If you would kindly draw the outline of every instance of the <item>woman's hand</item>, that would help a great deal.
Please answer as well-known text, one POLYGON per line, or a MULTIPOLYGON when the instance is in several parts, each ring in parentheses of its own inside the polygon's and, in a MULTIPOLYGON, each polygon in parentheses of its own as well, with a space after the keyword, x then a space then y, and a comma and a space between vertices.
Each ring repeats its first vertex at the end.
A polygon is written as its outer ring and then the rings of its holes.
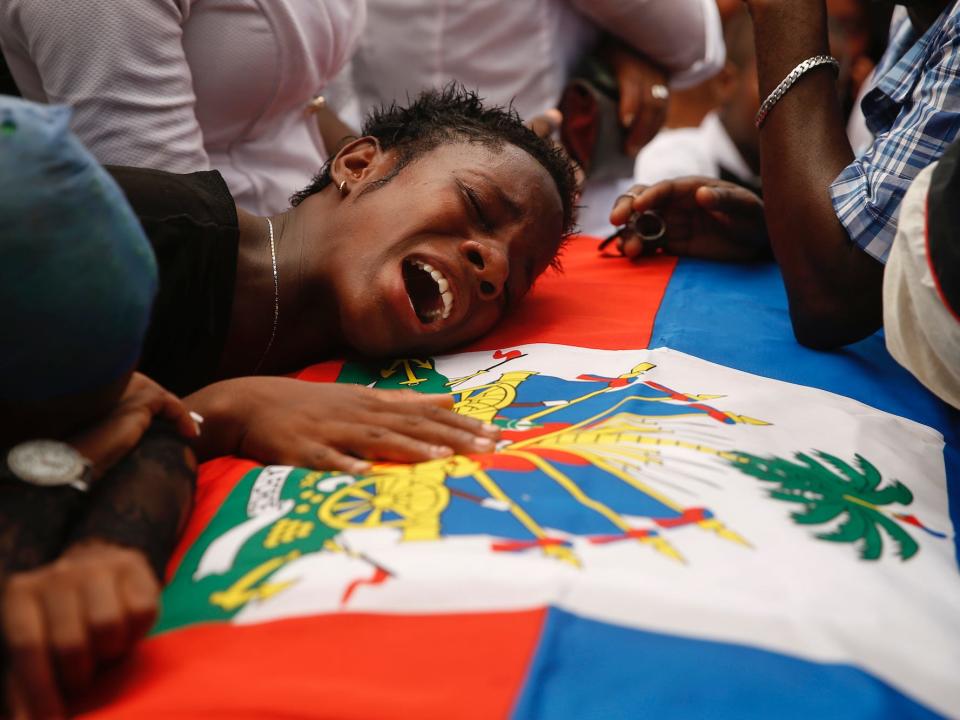
POLYGON ((500 431, 494 426, 451 412, 453 400, 449 395, 423 394, 410 390, 378 390, 356 385, 310 382, 278 377, 253 377, 221 381, 186 398, 188 405, 205 416, 204 433, 198 448, 202 459, 233 454, 263 462, 360 473, 369 469, 369 460, 416 462, 448 456, 457 453, 486 452, 493 450, 500 431))
POLYGON ((13 719, 66 717, 64 699, 88 688, 98 667, 123 656, 151 627, 157 615, 160 587, 145 558, 140 552, 101 542, 89 541, 72 546, 55 562, 32 571, 12 575, 0 591, 0 614, 9 663, 7 686, 8 705, 13 719))
MULTIPOLYGON (((665 223, 666 251, 671 254, 716 260, 747 261, 762 259, 769 256, 762 199, 749 190, 725 181, 702 177, 685 177, 661 182, 651 186, 636 185, 617 199, 610 216, 610 223, 619 226, 625 225, 633 212, 655 211, 665 223)), ((619 239, 622 252, 629 258, 639 257, 642 247, 642 240, 634 235, 619 239)))
POLYGON ((605 52, 616 76, 619 93, 619 119, 625 131, 624 152, 633 157, 659 132, 666 119, 669 100, 668 79, 665 72, 619 41, 610 38, 605 52))
POLYGON ((527 126, 540 138, 548 140, 564 155, 568 157, 574 166, 578 201, 587 176, 578 162, 572 158, 566 148, 560 140, 560 129, 563 123, 563 115, 557 108, 551 108, 527 122, 527 126))
POLYGON ((138 443, 155 417, 162 417, 172 422, 182 436, 189 440, 195 439, 199 433, 198 427, 179 398, 164 389, 151 379, 139 373, 133 373, 127 386, 117 403, 107 416, 91 427, 69 440, 69 444, 93 463, 95 477, 101 476, 130 452, 138 443))

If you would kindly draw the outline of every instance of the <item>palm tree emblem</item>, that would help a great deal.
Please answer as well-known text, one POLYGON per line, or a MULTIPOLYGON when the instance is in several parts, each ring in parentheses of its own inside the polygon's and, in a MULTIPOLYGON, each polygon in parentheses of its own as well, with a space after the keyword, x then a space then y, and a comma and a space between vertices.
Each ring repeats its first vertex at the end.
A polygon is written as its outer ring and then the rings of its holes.
POLYGON ((821 525, 838 521, 836 528, 816 535, 819 539, 840 543, 859 544, 861 559, 876 560, 882 557, 884 546, 884 534, 902 560, 908 560, 918 552, 919 545, 901 524, 913 525, 935 536, 945 536, 927 528, 912 515, 894 512, 893 507, 898 505, 904 507, 913 503, 913 493, 897 479, 881 487, 882 477, 877 468, 860 455, 855 455, 855 467, 828 453, 814 451, 813 455, 796 452, 796 462, 778 457, 765 458, 737 451, 733 464, 741 471, 760 480, 777 484, 769 492, 770 497, 802 506, 790 516, 798 523, 804 525, 821 525))

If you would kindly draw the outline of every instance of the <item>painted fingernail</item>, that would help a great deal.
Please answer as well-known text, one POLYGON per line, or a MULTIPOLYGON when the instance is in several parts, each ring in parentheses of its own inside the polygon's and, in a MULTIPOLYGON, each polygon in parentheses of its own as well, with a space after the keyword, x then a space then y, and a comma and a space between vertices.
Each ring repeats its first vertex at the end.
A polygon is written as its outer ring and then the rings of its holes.
POLYGON ((431 446, 430 452, 433 457, 445 457, 449 456, 453 454, 452 448, 445 446, 431 446))
POLYGON ((204 422, 204 417, 198 413, 194 411, 190 411, 189 414, 190 416, 196 423, 201 424, 204 422))

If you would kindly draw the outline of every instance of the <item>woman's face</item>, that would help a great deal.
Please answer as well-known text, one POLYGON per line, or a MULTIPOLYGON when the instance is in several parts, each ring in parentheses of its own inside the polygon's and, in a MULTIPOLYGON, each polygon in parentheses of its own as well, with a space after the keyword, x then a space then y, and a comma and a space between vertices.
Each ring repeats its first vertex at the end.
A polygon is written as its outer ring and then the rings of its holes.
POLYGON ((408 353, 432 353, 470 341, 487 332, 528 292, 535 278, 547 268, 556 253, 562 234, 562 204, 556 187, 547 170, 525 152, 507 143, 498 149, 479 144, 453 143, 422 154, 383 186, 363 192, 367 184, 387 175, 395 163, 391 155, 377 152, 367 165, 344 163, 348 179, 355 179, 347 196, 338 204, 333 224, 336 237, 325 259, 324 275, 332 282, 343 335, 350 347, 363 354, 381 356, 408 353))

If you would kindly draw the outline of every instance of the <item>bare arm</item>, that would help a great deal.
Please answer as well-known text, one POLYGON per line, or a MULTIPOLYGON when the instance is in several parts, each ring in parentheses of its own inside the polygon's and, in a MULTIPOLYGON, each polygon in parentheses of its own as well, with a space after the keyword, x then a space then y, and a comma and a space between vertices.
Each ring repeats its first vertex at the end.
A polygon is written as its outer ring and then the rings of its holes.
MULTIPOLYGON (((762 175, 769 237, 786 285, 795 335, 802 344, 818 348, 830 348, 854 342, 874 333, 882 324, 881 297, 883 266, 854 244, 837 218, 827 188, 854 157, 845 132, 833 73, 826 66, 813 70, 796 83, 770 113, 761 133, 762 175)), ((828 52, 824 0, 747 0, 754 20, 761 96, 765 98, 800 61, 828 52)))

